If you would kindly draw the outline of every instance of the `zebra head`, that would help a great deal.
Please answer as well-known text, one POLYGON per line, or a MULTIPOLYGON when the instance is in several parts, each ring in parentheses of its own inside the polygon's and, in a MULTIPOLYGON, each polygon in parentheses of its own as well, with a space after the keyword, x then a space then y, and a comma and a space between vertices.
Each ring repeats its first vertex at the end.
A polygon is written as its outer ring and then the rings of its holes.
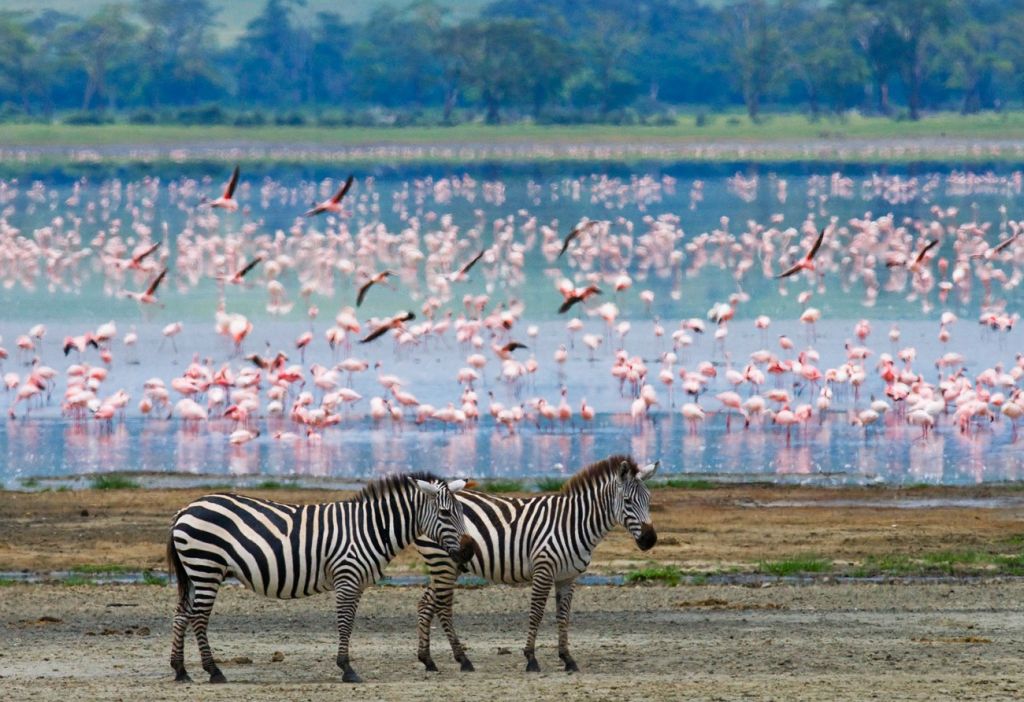
POLYGON ((619 469, 621 482, 621 503, 619 511, 619 521, 630 533, 640 549, 646 551, 653 547, 657 541, 657 535, 650 518, 650 491, 645 483, 657 470, 660 460, 639 468, 633 461, 622 461, 619 469))
POLYGON ((416 485, 426 499, 422 500, 416 516, 418 533, 423 534, 446 550, 451 558, 460 564, 472 557, 476 544, 471 537, 465 533, 463 510, 453 494, 467 486, 466 480, 457 480, 449 482, 439 481, 427 481, 416 479, 416 485))

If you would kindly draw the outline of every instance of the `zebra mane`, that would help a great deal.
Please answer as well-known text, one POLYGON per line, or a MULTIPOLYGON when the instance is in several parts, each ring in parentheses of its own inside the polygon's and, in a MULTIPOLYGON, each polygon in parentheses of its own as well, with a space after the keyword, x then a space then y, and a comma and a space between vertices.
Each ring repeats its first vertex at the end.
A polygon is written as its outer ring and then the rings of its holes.
POLYGON ((377 498, 388 495, 394 491, 403 489, 408 486, 410 480, 417 479, 429 482, 442 481, 440 477, 428 472, 414 472, 412 473, 395 473, 368 482, 363 488, 353 499, 358 500, 377 498))
POLYGON ((566 481, 561 490, 562 493, 574 493, 591 485, 603 482, 608 477, 615 474, 624 461, 629 464, 634 474, 638 471, 638 466, 630 456, 616 454, 583 468, 566 481))

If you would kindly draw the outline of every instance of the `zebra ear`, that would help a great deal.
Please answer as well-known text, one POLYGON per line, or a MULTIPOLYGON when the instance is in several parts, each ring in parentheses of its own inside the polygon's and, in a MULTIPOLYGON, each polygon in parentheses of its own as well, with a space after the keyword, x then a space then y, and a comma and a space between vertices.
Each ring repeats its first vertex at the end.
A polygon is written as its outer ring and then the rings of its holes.
POLYGON ((467 486, 467 481, 459 479, 459 480, 450 481, 448 484, 448 488, 450 492, 455 493, 461 490, 467 486))
POLYGON ((660 459, 639 469, 638 474, 638 478, 641 480, 646 480, 654 475, 660 465, 660 459))
POLYGON ((437 486, 429 482, 417 479, 415 481, 419 489, 425 493, 432 496, 436 496, 439 492, 440 488, 437 486))
POLYGON ((629 478, 632 472, 632 467, 629 461, 622 461, 620 465, 620 477, 623 481, 629 478))

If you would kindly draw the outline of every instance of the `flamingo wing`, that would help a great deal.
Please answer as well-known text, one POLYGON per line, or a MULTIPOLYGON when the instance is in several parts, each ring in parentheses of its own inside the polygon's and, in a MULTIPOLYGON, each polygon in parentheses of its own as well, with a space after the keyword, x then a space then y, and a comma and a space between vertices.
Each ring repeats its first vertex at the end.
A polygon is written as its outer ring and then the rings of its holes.
POLYGON ((335 204, 339 204, 351 187, 354 181, 354 175, 349 175, 345 182, 331 199, 331 202, 335 204))
POLYGON ((168 269, 165 267, 147 289, 145 294, 148 296, 152 296, 155 292, 168 273, 168 269))
POLYGON ((222 198, 227 199, 232 198, 238 182, 240 172, 240 168, 237 164, 233 169, 232 175, 225 189, 222 198))
POLYGON ((248 273, 258 264, 263 261, 263 255, 256 257, 245 265, 242 269, 237 272, 235 277, 240 278, 244 277, 248 273))

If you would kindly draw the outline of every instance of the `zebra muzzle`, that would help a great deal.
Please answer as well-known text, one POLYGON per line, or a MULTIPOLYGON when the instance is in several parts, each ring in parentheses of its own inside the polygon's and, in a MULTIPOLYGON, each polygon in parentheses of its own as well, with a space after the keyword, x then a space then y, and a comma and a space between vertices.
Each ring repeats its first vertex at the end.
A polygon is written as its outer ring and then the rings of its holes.
POLYGON ((474 539, 468 535, 463 535, 460 540, 459 548, 451 553, 450 551, 450 556, 459 564, 469 561, 478 550, 478 547, 474 539))
POLYGON ((639 536, 634 539, 639 549, 644 551, 648 550, 656 544, 657 540, 657 535, 656 531, 652 525, 648 523, 642 525, 639 536))

